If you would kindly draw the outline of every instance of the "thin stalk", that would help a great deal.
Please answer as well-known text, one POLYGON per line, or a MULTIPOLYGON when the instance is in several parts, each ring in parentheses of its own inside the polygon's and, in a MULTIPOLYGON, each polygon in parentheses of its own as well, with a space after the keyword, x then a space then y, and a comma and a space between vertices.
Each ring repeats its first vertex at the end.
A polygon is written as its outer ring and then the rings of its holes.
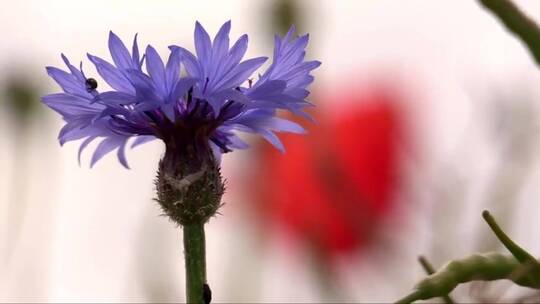
POLYGON ((483 6, 497 16, 501 22, 505 25, 507 29, 519 37, 522 42, 526 45, 538 64, 540 64, 540 29, 536 23, 525 14, 510 0, 478 0, 483 6))
POLYGON ((418 291, 415 291, 403 298, 394 303, 397 304, 407 304, 412 303, 419 300, 423 299, 423 294, 422 292, 417 290, 418 291))
POLYGON ((205 240, 204 223, 195 223, 191 224, 183 225, 185 263, 186 279, 186 303, 203 304, 208 302, 204 295, 205 293, 206 275, 205 246, 205 240))
POLYGON ((524 263, 528 262, 533 265, 537 265, 537 262, 535 258, 525 250, 518 245, 502 230, 493 217, 487 210, 483 210, 482 216, 493 232, 499 240, 512 254, 520 263, 524 263))
MULTIPOLYGON (((429 261, 423 256, 419 256, 418 260, 421 265, 426 273, 429 275, 431 275, 435 273, 436 271, 435 269, 429 261)), ((446 304, 453 304, 455 303, 448 293, 447 294, 442 296, 443 299, 446 304)))

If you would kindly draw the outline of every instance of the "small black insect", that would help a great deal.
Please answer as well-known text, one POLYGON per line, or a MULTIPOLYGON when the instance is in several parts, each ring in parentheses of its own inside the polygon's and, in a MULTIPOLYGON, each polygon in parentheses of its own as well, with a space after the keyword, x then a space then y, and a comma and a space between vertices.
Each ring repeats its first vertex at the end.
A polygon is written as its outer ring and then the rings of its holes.
POLYGON ((205 283, 203 286, 203 299, 205 304, 209 304, 211 302, 212 298, 212 293, 210 288, 208 284, 205 283))
POLYGON ((90 92, 94 90, 98 87, 98 85, 97 81, 93 78, 88 78, 85 83, 87 91, 90 92))

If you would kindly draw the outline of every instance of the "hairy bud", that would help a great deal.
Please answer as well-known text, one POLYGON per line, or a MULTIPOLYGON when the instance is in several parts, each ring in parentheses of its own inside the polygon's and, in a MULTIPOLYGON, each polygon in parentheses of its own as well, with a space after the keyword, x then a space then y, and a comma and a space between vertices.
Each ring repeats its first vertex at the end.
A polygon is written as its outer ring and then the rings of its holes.
POLYGON ((221 205, 221 198, 224 192, 224 185, 219 166, 215 161, 212 153, 208 146, 186 145, 173 145, 167 144, 165 155, 159 164, 156 183, 158 201, 166 215, 175 222, 181 225, 186 225, 196 223, 205 223, 215 214, 221 205))

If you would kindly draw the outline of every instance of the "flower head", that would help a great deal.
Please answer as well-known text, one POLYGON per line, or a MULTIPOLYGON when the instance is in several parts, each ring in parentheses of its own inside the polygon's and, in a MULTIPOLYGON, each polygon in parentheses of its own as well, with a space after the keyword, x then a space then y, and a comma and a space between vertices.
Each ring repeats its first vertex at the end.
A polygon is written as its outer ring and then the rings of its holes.
POLYGON ((165 142, 167 155, 175 158, 191 158, 193 153, 207 155, 217 161, 223 152, 249 147, 237 136, 236 131, 260 134, 280 150, 284 149, 274 132, 303 133, 304 129, 296 123, 277 117, 277 110, 282 109, 305 116, 303 109, 310 105, 305 99, 309 94, 306 88, 314 79, 309 73, 319 66, 320 62, 303 60, 309 36, 293 37, 294 27, 282 38, 276 37, 272 65, 254 82, 251 76, 268 58, 260 57, 243 60, 248 44, 247 35, 243 35, 230 47, 229 34, 231 25, 230 20, 222 26, 213 40, 197 21, 195 28, 195 54, 180 46, 171 46, 169 56, 165 63, 151 45, 147 46, 144 55, 140 56, 136 35, 131 52, 112 31, 109 36, 109 48, 113 63, 89 54, 88 58, 94 64, 99 75, 113 89, 101 91, 101 81, 86 77, 82 69, 74 66, 62 55, 68 71, 52 67, 47 67, 47 72, 62 88, 63 92, 44 96, 42 101, 62 116, 66 123, 60 132, 59 139, 61 144, 72 140, 83 139, 78 156, 92 140, 102 139, 92 157, 91 166, 106 154, 116 149, 119 161, 127 167, 125 148, 129 139, 135 137, 132 147, 157 138, 165 142))

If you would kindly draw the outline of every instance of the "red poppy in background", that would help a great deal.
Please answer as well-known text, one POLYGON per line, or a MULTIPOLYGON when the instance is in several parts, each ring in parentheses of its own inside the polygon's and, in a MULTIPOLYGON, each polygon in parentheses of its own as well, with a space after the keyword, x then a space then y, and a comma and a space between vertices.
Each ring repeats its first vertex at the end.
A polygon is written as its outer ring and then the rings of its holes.
POLYGON ((287 150, 283 155, 268 145, 260 145, 257 163, 259 167, 253 180, 262 181, 250 190, 258 204, 258 213, 267 228, 276 224, 281 226, 298 240, 305 242, 324 256, 334 256, 356 252, 370 243, 384 219, 390 216, 396 191, 399 186, 400 164, 398 155, 404 141, 403 113, 401 109, 403 104, 391 89, 365 89, 353 88, 338 94, 319 95, 316 111, 313 116, 318 123, 308 126, 309 134, 305 136, 284 134, 281 138, 287 150))

